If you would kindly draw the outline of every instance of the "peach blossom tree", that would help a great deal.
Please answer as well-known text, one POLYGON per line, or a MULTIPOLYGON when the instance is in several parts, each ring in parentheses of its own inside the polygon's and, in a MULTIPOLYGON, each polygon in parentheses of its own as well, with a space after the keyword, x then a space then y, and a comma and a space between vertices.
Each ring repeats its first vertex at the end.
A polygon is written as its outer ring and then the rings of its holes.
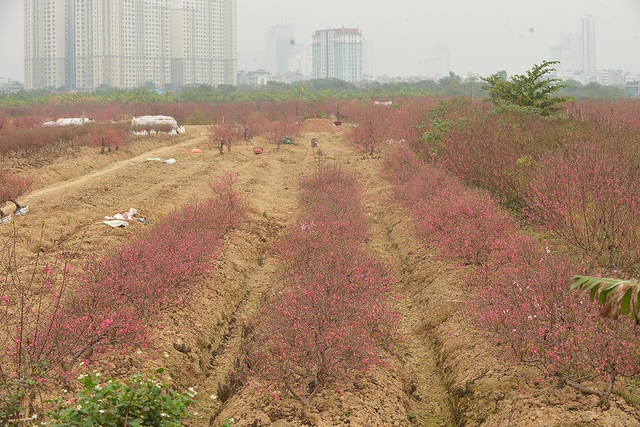
MULTIPOLYGON (((5 170, 0 170, 0 206, 3 206, 7 202, 12 202, 16 207, 15 212, 21 209, 20 205, 17 201, 17 199, 29 191, 33 182, 33 178, 17 176, 5 170)), ((5 213, 0 209, 0 217, 4 217, 5 213)))

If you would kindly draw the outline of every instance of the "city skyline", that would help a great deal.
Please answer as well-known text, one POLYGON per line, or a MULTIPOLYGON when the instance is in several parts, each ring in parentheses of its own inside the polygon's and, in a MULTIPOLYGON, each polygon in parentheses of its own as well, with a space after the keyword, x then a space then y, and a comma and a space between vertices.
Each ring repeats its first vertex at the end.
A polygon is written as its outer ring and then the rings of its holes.
MULTIPOLYGON (((463 0, 452 6, 429 0, 418 3, 407 0, 398 0, 381 13, 372 8, 370 1, 354 0, 347 2, 327 0, 320 5, 311 2, 287 0, 272 0, 265 2, 237 0, 238 56, 265 51, 265 35, 271 26, 284 24, 295 25, 297 37, 295 41, 310 50, 312 33, 320 29, 347 27, 361 29, 364 40, 373 44, 372 69, 374 75, 405 76, 425 75, 432 52, 438 46, 445 46, 450 52, 450 70, 460 75, 472 72, 482 75, 488 75, 498 70, 506 70, 509 74, 520 73, 550 57, 550 47, 557 44, 562 34, 576 32, 584 15, 592 15, 595 20, 597 69, 621 69, 636 73, 640 72, 640 49, 632 48, 640 45, 640 2, 633 0, 613 0, 606 2, 595 0, 567 0, 562 2, 543 0, 533 3, 521 0, 492 0, 490 4, 469 0, 463 0)), ((1 0, 3 12, 0 17, 0 77, 24 81, 24 55, 22 2, 18 0, 1 0)))
POLYGON ((606 2, 599 0, 540 0, 535 3, 523 0, 494 0, 483 2, 475 0, 462 0, 452 4, 428 0, 419 3, 409 0, 397 0, 380 12, 373 10, 370 1, 352 0, 348 2, 327 0, 320 6, 305 1, 273 0, 266 2, 255 2, 238 0, 238 41, 239 57, 250 57, 263 52, 254 35, 271 26, 283 24, 295 26, 297 37, 295 42, 304 44, 305 50, 310 51, 312 35, 318 30, 344 27, 361 29, 363 41, 373 43, 373 75, 406 76, 426 75, 434 48, 444 46, 450 53, 450 70, 460 75, 470 72, 486 76, 499 70, 505 70, 510 74, 521 73, 549 58, 551 46, 558 44, 561 34, 579 32, 583 17, 591 14, 595 19, 597 67, 603 69, 621 69, 640 74, 640 49, 628 49, 640 45, 640 2, 633 0, 613 0, 606 2))

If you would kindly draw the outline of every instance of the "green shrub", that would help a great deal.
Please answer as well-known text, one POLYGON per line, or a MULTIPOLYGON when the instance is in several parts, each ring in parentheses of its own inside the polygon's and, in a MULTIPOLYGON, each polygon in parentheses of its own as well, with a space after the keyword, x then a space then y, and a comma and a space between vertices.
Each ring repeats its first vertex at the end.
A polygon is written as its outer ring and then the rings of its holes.
POLYGON ((326 118, 326 115, 322 110, 318 109, 316 110, 315 110, 313 114, 315 118, 326 118))
POLYGON ((212 124, 212 118, 208 117, 206 113, 200 110, 196 109, 188 115, 183 124, 190 125, 208 125, 212 124))
POLYGON ((558 105, 571 99, 567 97, 552 96, 565 86, 559 83, 560 79, 551 76, 556 70, 553 65, 559 63, 558 61, 544 61, 539 65, 535 65, 523 75, 514 75, 508 81, 505 73, 496 73, 482 80, 488 84, 483 87, 488 91, 493 103, 499 108, 524 112, 530 112, 544 116, 551 114, 559 109, 558 105))
MULTIPOLYGON (((83 382, 83 389, 70 401, 58 400, 58 410, 49 414, 54 421, 51 425, 60 427, 65 426, 80 426, 84 427, 95 426, 131 427, 140 426, 171 427, 181 425, 181 419, 188 417, 187 407, 191 404, 196 393, 191 387, 186 394, 181 394, 167 388, 167 384, 157 380, 155 376, 144 377, 139 374, 133 375, 124 383, 112 379, 101 381, 100 374, 95 373, 79 377, 83 382)), ((163 370, 158 370, 155 374, 161 374, 163 370)))

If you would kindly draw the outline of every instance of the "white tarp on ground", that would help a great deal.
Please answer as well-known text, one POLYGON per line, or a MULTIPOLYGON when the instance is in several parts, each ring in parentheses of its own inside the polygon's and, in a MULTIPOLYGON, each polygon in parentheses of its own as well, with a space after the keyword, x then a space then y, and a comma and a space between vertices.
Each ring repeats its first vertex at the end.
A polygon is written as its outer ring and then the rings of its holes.
POLYGON ((161 162, 165 164, 172 164, 176 163, 176 160, 173 158, 166 159, 162 159, 158 157, 154 158, 147 158, 146 157, 145 162, 152 161, 157 161, 161 162))
POLYGON ((129 210, 123 213, 117 213, 112 216, 105 216, 102 223, 113 228, 121 227, 125 227, 129 225, 128 221, 132 221, 136 220, 141 223, 146 224, 148 223, 145 218, 139 216, 137 208, 130 208, 129 210))
POLYGON ((60 118, 55 121, 48 121, 42 124, 42 127, 65 126, 69 126, 71 125, 80 126, 84 124, 95 123, 97 122, 95 120, 88 118, 84 117, 82 118, 60 118))
POLYGON ((135 219, 138 214, 138 210, 135 208, 130 208, 129 210, 123 213, 117 213, 112 216, 105 216, 104 219, 107 220, 113 220, 111 219, 122 220, 131 221, 135 219))
POLYGON ((170 134, 185 133, 185 129, 179 126, 175 118, 169 116, 158 115, 154 116, 146 116, 132 117, 131 125, 134 129, 131 133, 139 135, 156 132, 152 129, 154 125, 165 126, 170 126, 171 128, 170 134), (139 128, 151 128, 149 131, 139 128))

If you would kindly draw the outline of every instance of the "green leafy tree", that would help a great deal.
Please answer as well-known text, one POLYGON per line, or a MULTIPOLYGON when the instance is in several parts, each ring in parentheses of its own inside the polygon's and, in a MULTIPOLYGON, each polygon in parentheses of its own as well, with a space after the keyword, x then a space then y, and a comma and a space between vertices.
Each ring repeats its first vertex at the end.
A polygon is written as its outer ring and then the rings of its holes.
POLYGON ((574 99, 601 100, 616 100, 625 96, 623 89, 615 86, 604 86, 595 82, 591 82, 584 85, 574 80, 567 80, 560 93, 563 95, 569 96, 574 99))
POLYGON ((635 279, 624 280, 620 279, 592 277, 593 276, 574 276, 570 289, 579 291, 583 293, 588 293, 591 300, 597 300, 602 307, 601 314, 605 317, 615 319, 620 315, 629 315, 634 316, 636 324, 640 324, 640 283, 635 279))
POLYGON ((507 80, 504 73, 496 73, 481 79, 488 84, 484 87, 488 92, 494 105, 502 108, 519 107, 530 110, 541 115, 548 115, 559 109, 558 105, 570 99, 566 97, 552 96, 565 86, 558 83, 560 79, 549 77, 549 74, 556 70, 553 65, 559 63, 558 61, 544 61, 539 65, 535 65, 523 75, 515 75, 507 80))
POLYGON ((452 71, 449 71, 449 76, 443 77, 438 81, 439 89, 438 93, 443 96, 452 97, 464 96, 470 92, 462 84, 462 77, 458 75, 452 71))

